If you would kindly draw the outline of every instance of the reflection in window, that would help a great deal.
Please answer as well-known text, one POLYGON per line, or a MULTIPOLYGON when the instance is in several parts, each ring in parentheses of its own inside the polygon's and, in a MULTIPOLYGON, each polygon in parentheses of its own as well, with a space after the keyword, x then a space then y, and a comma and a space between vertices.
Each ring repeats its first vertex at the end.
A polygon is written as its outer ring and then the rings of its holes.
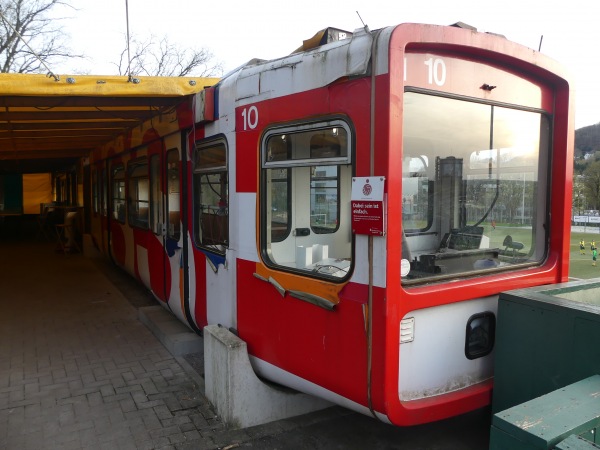
POLYGON ((264 136, 262 153, 261 228, 263 253, 268 264, 287 270, 294 271, 321 278, 341 279, 348 275, 351 267, 352 247, 350 215, 350 197, 352 172, 350 132, 346 123, 340 120, 272 129, 264 136))
POLYGON ((549 126, 546 117, 539 113, 416 93, 406 92, 404 109, 402 226, 412 258, 410 274, 402 280, 407 282, 510 267, 521 264, 540 262, 546 252, 544 224, 547 216, 545 195, 547 183, 546 168, 548 153, 549 126))
POLYGON ((228 213, 228 184, 227 161, 227 149, 224 141, 201 142, 197 144, 193 179, 194 187, 194 236, 196 244, 215 252, 223 254, 226 250, 229 244, 228 213))
POLYGON ((107 216, 108 212, 108 184, 107 171, 106 167, 102 167, 102 176, 100 177, 101 195, 101 211, 102 215, 107 216))
POLYGON ((271 213, 270 234, 272 242, 278 242, 282 241, 289 235, 290 231, 291 215, 289 201, 290 203, 290 190, 289 185, 291 180, 290 173, 290 169, 281 168, 270 171, 270 178, 268 182, 271 186, 269 191, 271 200, 271 213))
POLYGON ((403 226, 405 230, 419 230, 423 231, 431 226, 433 199, 429 196, 434 192, 430 192, 429 180, 426 169, 429 164, 426 155, 407 157, 404 165, 408 170, 403 178, 402 187, 403 192, 402 207, 403 226))
POLYGON ((160 235, 162 231, 162 221, 161 217, 162 213, 162 200, 160 184, 160 155, 155 154, 150 157, 150 225, 151 229, 155 234, 160 235))
POLYGON ((125 223, 125 173, 124 166, 120 164, 112 167, 112 198, 113 218, 122 223, 125 223))
POLYGON ((92 210, 95 215, 99 212, 99 199, 100 189, 98 185, 99 181, 98 172, 98 168, 94 168, 92 172, 92 210))
POLYGON ((167 209, 169 220, 167 230, 167 236, 172 239, 179 240, 180 236, 180 225, 181 221, 180 214, 180 191, 179 160, 179 154, 177 149, 167 151, 167 190, 168 194, 167 199, 167 209))
POLYGON ((310 194, 311 220, 310 222, 312 231, 316 233, 333 233, 338 229, 339 209, 339 188, 338 184, 339 176, 339 168, 336 166, 311 166, 310 194))
POLYGON ((149 207, 149 180, 147 160, 145 158, 128 163, 128 181, 129 185, 128 196, 128 219, 131 226, 148 229, 149 207))

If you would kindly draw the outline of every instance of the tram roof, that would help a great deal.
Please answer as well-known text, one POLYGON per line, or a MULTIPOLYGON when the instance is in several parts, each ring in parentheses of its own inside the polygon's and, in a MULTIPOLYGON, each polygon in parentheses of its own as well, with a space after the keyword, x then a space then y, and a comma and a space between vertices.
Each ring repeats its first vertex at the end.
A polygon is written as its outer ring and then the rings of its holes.
POLYGON ((56 170, 61 166, 68 165, 85 156, 93 149, 104 144, 149 119, 171 110, 182 102, 187 97, 217 83, 218 78, 188 77, 137 77, 130 79, 126 76, 65 76, 57 79, 43 75, 23 74, 0 74, 0 172, 39 172, 56 170))

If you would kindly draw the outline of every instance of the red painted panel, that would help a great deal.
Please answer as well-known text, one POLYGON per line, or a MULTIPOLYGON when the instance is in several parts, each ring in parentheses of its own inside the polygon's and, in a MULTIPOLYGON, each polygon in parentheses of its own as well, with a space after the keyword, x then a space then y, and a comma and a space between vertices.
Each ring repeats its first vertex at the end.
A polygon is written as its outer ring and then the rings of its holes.
POLYGON ((167 301, 166 293, 170 292, 172 280, 170 270, 165 270, 163 262, 167 257, 166 252, 159 237, 156 236, 150 231, 145 232, 152 235, 147 236, 146 243, 149 259, 149 267, 151 287, 153 293, 163 301, 167 301))
POLYGON ((356 129, 356 157, 359 161, 358 166, 369 161, 369 140, 368 136, 369 124, 369 79, 359 79, 332 84, 332 86, 295 94, 241 107, 236 110, 236 166, 245 170, 238 170, 236 182, 238 192, 257 192, 260 166, 260 147, 259 138, 267 125, 283 125, 287 122, 296 122, 310 118, 317 120, 321 117, 331 118, 334 114, 347 115, 351 117, 351 125, 356 129))
MULTIPOLYGON (((367 287, 350 283, 341 293, 340 302, 332 312, 286 295, 284 299, 270 284, 253 277, 256 263, 238 260, 237 267, 238 284, 241 288, 238 300, 238 330, 242 339, 247 342, 249 353, 259 358, 363 405, 367 405, 367 340, 364 308, 367 298, 367 287)), ((385 324, 383 320, 383 290, 375 289, 374 327, 375 331, 373 360, 374 398, 379 409, 384 408, 382 391, 383 361, 382 339, 385 334, 385 324)))
POLYGON ((257 192, 258 164, 259 160, 257 148, 258 132, 252 131, 243 133, 236 133, 236 166, 239 170, 236 170, 236 180, 237 192, 257 192))
POLYGON ((118 265, 123 266, 125 265, 125 261, 126 249, 124 232, 120 223, 111 220, 111 241, 112 247, 111 251, 114 258, 118 265))

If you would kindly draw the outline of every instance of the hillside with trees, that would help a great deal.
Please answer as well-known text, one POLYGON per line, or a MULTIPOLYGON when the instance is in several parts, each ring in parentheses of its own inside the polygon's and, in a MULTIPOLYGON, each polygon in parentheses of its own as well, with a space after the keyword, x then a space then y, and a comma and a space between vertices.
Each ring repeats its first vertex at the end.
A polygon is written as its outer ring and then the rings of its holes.
POLYGON ((588 155, 593 155, 597 152, 600 152, 600 123, 593 125, 584 127, 575 131, 575 159, 585 158, 588 155))
POLYGON ((593 125, 584 127, 575 131, 575 146, 574 167, 575 175, 582 175, 585 171, 593 162, 600 161, 600 123, 593 125))

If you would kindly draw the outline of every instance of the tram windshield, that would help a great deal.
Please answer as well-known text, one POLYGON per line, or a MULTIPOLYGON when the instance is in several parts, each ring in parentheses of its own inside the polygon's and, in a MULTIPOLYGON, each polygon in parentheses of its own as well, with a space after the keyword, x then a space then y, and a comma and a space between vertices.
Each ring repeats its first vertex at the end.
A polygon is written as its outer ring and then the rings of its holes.
POLYGON ((460 275, 468 275, 520 265, 541 262, 546 252, 544 225, 547 220, 547 169, 548 165, 549 125, 547 118, 540 113, 407 91, 404 102, 402 229, 405 239, 402 258, 411 262, 403 265, 402 282, 407 284, 460 275))

